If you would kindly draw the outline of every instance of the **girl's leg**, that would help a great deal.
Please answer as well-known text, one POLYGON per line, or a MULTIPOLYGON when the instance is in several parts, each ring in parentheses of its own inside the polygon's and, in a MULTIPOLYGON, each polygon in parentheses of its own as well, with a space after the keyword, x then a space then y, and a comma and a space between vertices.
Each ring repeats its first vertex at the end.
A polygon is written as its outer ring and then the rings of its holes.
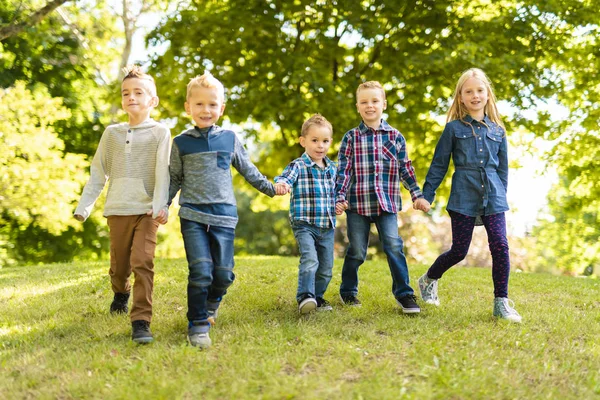
POLYGON ((505 213, 500 213, 482 217, 482 220, 488 235, 489 248, 492 256, 492 274, 494 286, 494 296, 504 298, 508 297, 508 282, 510 270, 510 262, 509 249, 506 231, 505 213))
POLYGON ((449 213, 451 218, 452 232, 452 244, 451 249, 438 257, 429 269, 426 276, 431 279, 440 279, 444 273, 453 266, 461 261, 466 257, 471 241, 476 218, 451 211, 449 213))

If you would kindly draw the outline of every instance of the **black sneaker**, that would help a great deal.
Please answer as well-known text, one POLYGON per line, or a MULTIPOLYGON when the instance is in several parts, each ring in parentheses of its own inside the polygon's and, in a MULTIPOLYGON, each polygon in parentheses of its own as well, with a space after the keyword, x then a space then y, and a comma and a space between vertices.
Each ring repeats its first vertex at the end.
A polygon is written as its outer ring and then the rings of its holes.
POLYGON ((150 330, 150 322, 143 320, 136 320, 132 322, 132 340, 136 343, 141 344, 145 344, 153 342, 153 336, 150 330))
POLYGON ((128 314, 128 300, 131 294, 127 293, 115 293, 113 301, 110 306, 110 313, 123 314, 128 314))
POLYGON ((420 313, 420 308, 416 301, 416 296, 412 295, 407 295, 400 298, 396 298, 396 301, 402 309, 403 313, 408 314, 416 313, 420 313))
POLYGON ((340 298, 343 304, 350 306, 360 307, 362 305, 361 303, 356 296, 350 295, 340 295, 340 298))
POLYGON ((332 311, 333 309, 331 305, 328 301, 321 297, 317 297, 316 299, 317 303, 317 311, 332 311))

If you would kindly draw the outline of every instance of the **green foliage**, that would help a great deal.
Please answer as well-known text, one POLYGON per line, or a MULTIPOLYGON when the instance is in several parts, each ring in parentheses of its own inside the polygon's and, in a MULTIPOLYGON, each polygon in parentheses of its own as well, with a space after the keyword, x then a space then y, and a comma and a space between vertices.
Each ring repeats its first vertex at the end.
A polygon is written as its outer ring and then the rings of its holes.
MULTIPOLYGON (((170 115, 181 115, 186 85, 190 77, 209 69, 228 87, 229 100, 226 114, 233 123, 243 124, 250 119, 266 127, 274 126, 281 132, 272 144, 267 171, 273 174, 289 161, 297 151, 294 147, 303 119, 317 111, 332 121, 337 142, 346 131, 359 123, 354 96, 357 85, 364 80, 378 80, 385 84, 388 96, 388 120, 408 137, 411 154, 422 177, 441 128, 433 118, 435 114, 444 114, 457 77, 465 69, 474 65, 485 69, 494 81, 498 98, 508 100, 518 108, 528 108, 535 99, 550 97, 562 85, 561 81, 546 78, 556 46, 564 42, 573 29, 570 25, 558 27, 540 12, 538 2, 515 2, 385 1, 362 2, 262 1, 233 0, 226 2, 194 2, 175 17, 167 20, 148 38, 151 44, 170 43, 168 50, 152 61, 170 115)), ((249 128, 248 133, 262 139, 258 131, 249 128)))
MULTIPOLYGON (((13 267, 0 270, 0 363, 2 370, 0 393, 8 399, 54 398, 109 399, 115 398, 140 399, 317 399, 594 399, 600 395, 600 377, 597 366, 600 355, 599 280, 535 274, 512 274, 510 294, 523 318, 521 326, 492 319, 493 291, 489 269, 455 268, 439 282, 440 307, 424 306, 420 316, 403 316, 390 293, 391 278, 385 261, 368 261, 360 271, 362 308, 344 308, 336 295, 342 262, 335 262, 334 277, 325 297, 330 300, 335 310, 301 318, 296 310, 297 259, 280 257, 236 257, 236 281, 223 300, 216 326, 211 329, 213 348, 203 352, 186 344, 187 273, 186 260, 156 260, 153 329, 156 340, 151 346, 137 346, 130 341, 131 327, 128 316, 112 316, 107 312, 112 296, 107 270, 109 262, 42 265, 26 268, 13 267)), ((410 268, 413 279, 426 271, 426 266, 410 268)))
MULTIPOLYGON (((19 81, 25 81, 29 87, 44 83, 52 97, 61 98, 65 106, 70 112, 69 118, 59 118, 55 126, 55 130, 64 142, 66 152, 93 154, 103 126, 109 122, 113 116, 107 116, 107 98, 105 85, 107 80, 105 71, 117 57, 115 45, 112 41, 117 36, 110 10, 104 2, 70 2, 59 8, 62 15, 55 11, 42 20, 39 24, 29 28, 24 32, 0 42, 0 88, 9 88, 19 81)), ((3 3, 0 9, 0 20, 7 21, 26 18, 26 14, 30 8, 40 8, 47 2, 40 0, 27 1, 27 8, 23 2, 3 3)))
POLYGON ((38 85, 30 92, 23 82, 18 81, 12 89, 0 89, 0 164, 2 171, 0 178, 0 266, 18 261, 33 260, 68 260, 74 251, 72 237, 77 229, 77 224, 72 217, 72 205, 76 200, 84 179, 83 171, 87 164, 84 155, 64 154, 64 144, 54 131, 54 125, 60 120, 69 118, 70 114, 60 98, 52 98, 43 85, 38 85), (55 239, 67 232, 71 240, 59 241, 55 239))

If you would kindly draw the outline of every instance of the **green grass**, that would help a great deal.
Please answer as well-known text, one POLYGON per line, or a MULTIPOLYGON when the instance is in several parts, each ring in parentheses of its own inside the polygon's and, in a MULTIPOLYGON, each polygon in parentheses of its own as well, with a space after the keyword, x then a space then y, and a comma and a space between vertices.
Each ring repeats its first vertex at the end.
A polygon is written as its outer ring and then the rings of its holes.
MULTIPOLYGON (((295 298, 298 259, 275 257, 240 257, 236 259, 236 281, 222 305, 217 326, 211 332, 214 347, 203 352, 186 344, 187 266, 184 260, 156 260, 153 332, 157 341, 146 347, 131 343, 128 316, 110 316, 107 311, 112 298, 107 273, 108 263, 58 264, 0 269, 0 399, 92 398, 105 399, 242 399, 253 398, 276 399, 600 399, 600 284, 599 280, 516 273, 511 276, 510 293, 524 321, 521 325, 492 319, 492 286, 490 269, 456 267, 448 272, 440 284, 441 307, 426 306, 419 316, 404 316, 391 295, 391 279, 385 261, 369 261, 360 269, 362 308, 342 308, 337 293, 342 260, 336 260, 333 280, 326 295, 335 311, 302 318, 296 313, 295 298)), ((425 271, 424 265, 411 267, 413 282, 425 271)))

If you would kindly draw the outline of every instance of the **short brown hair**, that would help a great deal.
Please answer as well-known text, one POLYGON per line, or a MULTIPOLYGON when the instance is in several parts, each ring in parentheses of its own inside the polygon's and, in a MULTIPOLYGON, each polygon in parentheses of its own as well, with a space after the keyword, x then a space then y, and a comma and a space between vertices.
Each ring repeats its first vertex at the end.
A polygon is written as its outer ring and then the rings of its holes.
POLYGON ((149 82, 149 88, 151 96, 157 96, 157 91, 155 82, 153 77, 143 71, 140 66, 136 65, 128 65, 123 68, 124 76, 122 82, 126 81, 124 80, 135 78, 147 81, 149 82))
POLYGON ((301 136, 304 137, 307 135, 309 129, 313 126, 320 126, 328 128, 333 135, 333 129, 331 124, 326 118, 319 114, 314 114, 303 123, 301 131, 301 136))
POLYGON ((364 89, 380 89, 383 95, 383 99, 386 100, 386 96, 385 91, 382 85, 377 81, 366 81, 368 82, 364 82, 359 85, 356 91, 356 97, 358 97, 359 92, 364 89))

